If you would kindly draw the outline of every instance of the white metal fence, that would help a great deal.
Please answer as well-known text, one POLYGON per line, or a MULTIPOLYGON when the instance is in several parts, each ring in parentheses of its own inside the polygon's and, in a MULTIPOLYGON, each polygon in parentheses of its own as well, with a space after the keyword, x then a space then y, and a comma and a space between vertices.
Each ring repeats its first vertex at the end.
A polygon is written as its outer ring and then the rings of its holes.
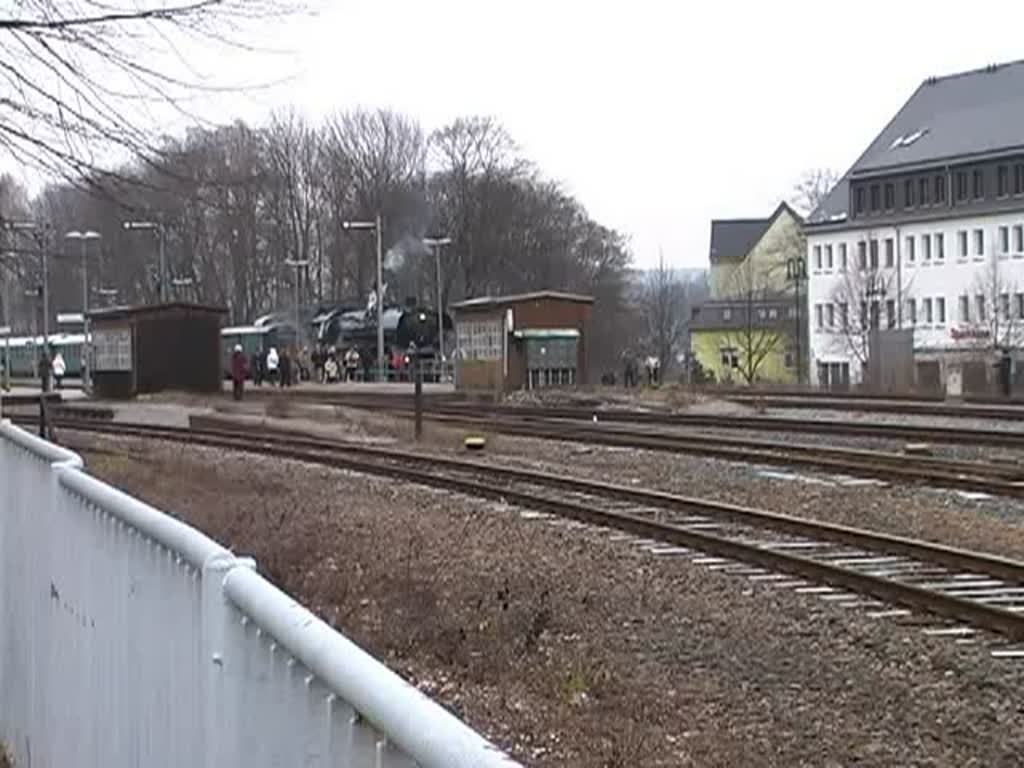
POLYGON ((0 421, 0 735, 19 765, 33 768, 159 766, 281 766, 342 766, 360 768, 514 766, 512 761, 437 704, 416 690, 256 573, 253 562, 238 558, 202 533, 86 474, 80 457, 0 421))

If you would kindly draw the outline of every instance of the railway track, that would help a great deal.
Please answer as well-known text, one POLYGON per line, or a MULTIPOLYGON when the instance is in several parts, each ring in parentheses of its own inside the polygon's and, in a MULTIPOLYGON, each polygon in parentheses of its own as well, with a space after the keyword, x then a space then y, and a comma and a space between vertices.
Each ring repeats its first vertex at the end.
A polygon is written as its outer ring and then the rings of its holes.
MULTIPOLYGON (((967 461, 905 453, 796 443, 792 441, 729 437, 691 432, 684 433, 644 428, 619 426, 622 422, 593 426, 593 419, 547 417, 548 409, 519 410, 438 406, 431 409, 428 416, 435 421, 461 427, 479 428, 503 434, 550 440, 573 441, 617 447, 689 454, 751 464, 814 468, 836 475, 878 479, 903 483, 914 483, 978 493, 1024 498, 1024 464, 1015 462, 967 461)), ((407 414, 411 406, 393 403, 394 397, 374 408, 407 414)), ((597 420, 606 420, 603 412, 597 420)))
MULTIPOLYGON (((655 410, 611 409, 578 406, 570 407, 505 406, 458 401, 447 397, 434 396, 424 399, 424 412, 429 418, 462 416, 482 419, 502 417, 521 419, 593 422, 595 415, 601 423, 648 424, 664 427, 679 427, 737 431, 762 431, 782 433, 830 435, 933 443, 953 445, 971 445, 1010 448, 1024 450, 1024 430, 992 429, 976 429, 824 419, 804 419, 764 416, 733 416, 668 412, 655 410)), ((399 395, 357 395, 346 393, 328 393, 300 390, 287 396, 301 401, 408 414, 414 409, 411 397, 399 395)))
MULTIPOLYGON (((412 453, 237 425, 195 417, 192 429, 88 422, 60 422, 60 429, 169 440, 278 456, 455 491, 516 505, 536 516, 549 516, 616 531, 644 542, 656 554, 688 555, 698 564, 781 586, 790 586, 845 605, 867 609, 877 617, 923 611, 945 623, 928 631, 964 638, 984 629, 1017 643, 1024 643, 1024 563, 991 555, 706 500, 461 459, 412 453)), ((993 654, 1024 657, 1023 647, 997 649, 993 654)))

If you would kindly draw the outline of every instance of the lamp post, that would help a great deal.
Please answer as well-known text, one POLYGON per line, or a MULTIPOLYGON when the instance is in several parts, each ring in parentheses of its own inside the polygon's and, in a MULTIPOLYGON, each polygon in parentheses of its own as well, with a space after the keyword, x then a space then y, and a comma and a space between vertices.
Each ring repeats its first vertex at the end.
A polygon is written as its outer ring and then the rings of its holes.
POLYGON ((155 221, 123 221, 123 228, 127 231, 151 231, 156 233, 158 239, 159 255, 159 303, 167 303, 168 287, 165 241, 165 232, 162 217, 155 221))
POLYGON ((374 230, 376 234, 376 287, 377 343, 377 375, 378 381, 384 380, 385 363, 384 352, 383 308, 382 241, 382 228, 381 215, 378 213, 374 221, 342 221, 342 229, 347 230, 374 230))
POLYGON ((296 344, 298 347, 300 330, 300 292, 299 288, 300 274, 300 270, 310 264, 309 260, 301 260, 289 259, 284 262, 286 266, 295 267, 294 298, 294 312, 295 322, 296 344))
POLYGON ((807 279, 806 262, 802 255, 787 258, 786 262, 787 282, 793 283, 795 287, 796 317, 796 347, 797 383, 802 385, 803 381, 802 348, 801 286, 807 279))
POLYGON ((90 391, 91 363, 88 314, 89 308, 88 263, 87 258, 89 241, 94 240, 98 241, 102 235, 92 230, 82 232, 74 230, 65 234, 65 239, 79 241, 81 248, 82 278, 82 301, 83 335, 82 369, 81 374, 83 391, 90 391))
MULTIPOLYGON (((436 278, 437 282, 436 291, 438 326, 438 354, 441 365, 441 374, 443 374, 444 360, 444 335, 442 289, 441 251, 444 246, 450 245, 452 241, 450 237, 442 237, 440 238, 423 238, 423 244, 434 249, 436 261, 436 278)), ((440 373, 437 381, 441 381, 440 373)))
POLYGON ((49 392, 50 378, 49 374, 51 362, 49 356, 49 296, 48 263, 46 245, 49 228, 47 224, 30 221, 3 221, 3 228, 9 231, 32 234, 37 242, 40 259, 42 278, 41 293, 43 317, 42 321, 44 368, 40 373, 42 392, 49 392))

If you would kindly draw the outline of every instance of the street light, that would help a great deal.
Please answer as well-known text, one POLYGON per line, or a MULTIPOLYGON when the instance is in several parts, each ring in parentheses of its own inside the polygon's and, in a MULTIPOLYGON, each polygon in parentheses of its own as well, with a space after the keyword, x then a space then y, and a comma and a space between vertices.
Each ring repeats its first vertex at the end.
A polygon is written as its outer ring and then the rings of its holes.
POLYGON ((426 247, 434 249, 436 261, 436 278, 437 282, 436 291, 438 326, 438 344, 439 360, 441 364, 441 371, 443 375, 444 359, 444 331, 442 303, 442 287, 441 254, 442 247, 449 245, 453 242, 449 236, 439 238, 424 238, 423 242, 426 247))
POLYGON ((83 232, 73 230, 65 234, 65 240, 75 240, 79 241, 81 248, 82 276, 82 306, 83 326, 82 379, 82 387, 84 391, 90 390, 91 366, 88 313, 89 307, 89 297, 87 259, 87 247, 90 240, 101 240, 101 234, 91 230, 83 232))
POLYGON ((46 250, 46 241, 49 228, 47 224, 30 221, 2 221, 3 228, 8 231, 22 233, 31 233, 35 238, 38 246, 41 265, 42 278, 41 295, 43 306, 43 354, 45 361, 45 367, 41 374, 41 388, 44 393, 49 391, 49 372, 50 368, 49 347, 49 301, 48 262, 46 250))
POLYGON ((374 230, 376 234, 376 292, 377 298, 376 303, 377 325, 377 375, 378 381, 383 380, 385 368, 384 347, 383 312, 382 238, 382 230, 381 217, 378 212, 375 221, 342 221, 343 230, 374 230))
POLYGON ((127 231, 152 231, 157 234, 159 245, 159 303, 166 303, 168 285, 165 246, 165 233, 162 219, 156 222, 150 221, 124 221, 122 227, 127 231))
POLYGON ((796 356, 798 385, 803 383, 802 346, 801 301, 800 288, 801 284, 807 280, 806 262, 802 255, 787 258, 786 262, 787 282, 793 283, 795 287, 796 313, 796 356))
POLYGON ((300 330, 300 295, 299 290, 300 270, 310 264, 309 260, 300 260, 288 259, 284 262, 286 266, 294 267, 296 271, 294 297, 295 295, 295 304, 294 306, 295 320, 296 346, 298 347, 300 330))

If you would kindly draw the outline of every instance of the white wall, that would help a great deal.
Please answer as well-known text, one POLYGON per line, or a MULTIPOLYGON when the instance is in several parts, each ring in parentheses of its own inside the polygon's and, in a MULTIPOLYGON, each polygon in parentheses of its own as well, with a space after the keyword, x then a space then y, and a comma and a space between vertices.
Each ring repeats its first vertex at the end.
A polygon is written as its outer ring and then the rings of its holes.
MULTIPOLYGON (((850 351, 847 337, 838 330, 838 308, 835 312, 836 328, 831 331, 827 328, 827 311, 823 311, 823 328, 817 327, 816 306, 832 304, 844 281, 839 256, 842 243, 847 247, 847 270, 858 269, 858 242, 878 239, 879 268, 886 276, 891 291, 881 301, 881 325, 886 328, 885 299, 896 299, 896 285, 902 282, 902 326, 910 327, 908 299, 916 302, 915 350, 941 353, 966 349, 977 342, 958 340, 953 336, 971 328, 978 328, 976 301, 989 263, 994 258, 998 266, 1002 291, 1010 294, 1010 315, 1018 318, 1024 291, 1024 244, 1017 239, 1024 240, 1024 211, 1011 214, 967 217, 897 226, 865 227, 830 233, 810 233, 808 237, 808 301, 811 382, 817 384, 817 362, 846 362, 850 364, 851 379, 855 384, 860 378, 860 360, 850 351), (902 264, 901 280, 897 280, 896 268, 885 269, 885 241, 894 238, 894 264, 902 264), (966 323, 960 316, 960 295, 970 295, 970 319, 966 323), (975 233, 978 229, 984 233, 984 249, 981 255, 976 254, 975 233), (1008 227, 1009 251, 1001 250, 1000 227, 1008 227), (959 236, 962 231, 967 233, 968 255, 961 258, 959 236), (923 312, 925 298, 932 301, 932 323, 927 322, 923 312), (939 260, 935 237, 943 235, 944 257, 939 260), (945 321, 939 321, 937 301, 941 297, 945 303, 945 321), (931 238, 931 259, 925 259, 923 237, 931 238), (832 246, 833 264, 830 270, 827 261, 828 246, 832 246), (908 250, 907 238, 914 240, 913 261, 908 250), (821 266, 817 262, 818 247, 821 254, 821 266)), ((989 316, 994 308, 987 306, 989 316)))

